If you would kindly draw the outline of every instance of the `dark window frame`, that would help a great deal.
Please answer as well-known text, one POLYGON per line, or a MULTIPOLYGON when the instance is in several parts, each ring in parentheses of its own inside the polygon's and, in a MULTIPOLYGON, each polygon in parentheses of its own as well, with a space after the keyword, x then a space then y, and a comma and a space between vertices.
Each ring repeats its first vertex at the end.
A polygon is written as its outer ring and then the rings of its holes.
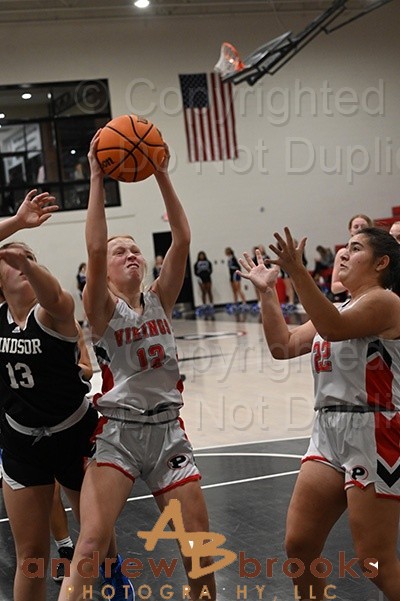
MULTIPOLYGON (((5 113, 5 117, 0 119, 0 216, 9 216, 15 213, 29 189, 37 188, 41 191, 48 191, 54 195, 61 211, 83 210, 87 208, 90 180, 90 173, 87 157, 90 139, 98 128, 104 126, 111 118, 108 81, 104 79, 97 80, 71 81, 0 86, 0 113, 5 113), (32 93, 33 102, 22 100, 22 93, 32 93)), ((105 182, 107 206, 121 206, 119 183, 106 177, 105 182)))

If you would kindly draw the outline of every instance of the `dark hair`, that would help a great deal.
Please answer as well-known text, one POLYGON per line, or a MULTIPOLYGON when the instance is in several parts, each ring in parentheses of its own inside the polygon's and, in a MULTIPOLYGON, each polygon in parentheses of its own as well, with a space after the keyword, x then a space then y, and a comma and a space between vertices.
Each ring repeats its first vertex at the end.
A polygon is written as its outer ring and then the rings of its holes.
POLYGON ((358 234, 367 236, 369 245, 372 249, 374 258, 376 259, 386 255, 389 257, 389 264, 382 274, 381 283, 383 287, 391 290, 400 296, 400 246, 393 236, 385 230, 375 227, 368 227, 360 230, 358 234))
POLYGON ((207 257, 206 253, 203 251, 199 251, 197 258, 197 260, 200 260, 200 256, 202 255, 204 256, 204 260, 208 260, 207 257))

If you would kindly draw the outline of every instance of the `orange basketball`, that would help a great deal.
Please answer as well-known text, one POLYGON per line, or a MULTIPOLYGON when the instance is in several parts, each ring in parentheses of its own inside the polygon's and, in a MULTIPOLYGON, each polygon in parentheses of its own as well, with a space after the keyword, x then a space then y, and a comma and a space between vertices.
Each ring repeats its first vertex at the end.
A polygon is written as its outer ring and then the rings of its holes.
POLYGON ((97 148, 97 159, 104 173, 114 179, 124 182, 137 182, 147 178, 153 174, 164 158, 165 154, 164 143, 160 132, 151 122, 144 118, 132 114, 120 116, 108 122, 101 131, 97 148))

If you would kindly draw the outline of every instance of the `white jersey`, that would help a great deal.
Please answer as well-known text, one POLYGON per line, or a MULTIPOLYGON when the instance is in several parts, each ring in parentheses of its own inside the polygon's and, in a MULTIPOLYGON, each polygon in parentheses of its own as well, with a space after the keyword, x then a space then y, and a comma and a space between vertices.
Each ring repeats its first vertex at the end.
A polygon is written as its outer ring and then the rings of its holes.
POLYGON ((117 300, 114 313, 102 337, 94 345, 95 350, 102 373, 102 392, 94 397, 94 403, 100 412, 107 417, 128 422, 163 423, 176 419, 183 404, 181 392, 183 388, 178 366, 176 344, 171 325, 168 320, 157 295, 150 291, 143 295, 144 305, 143 313, 139 315, 121 299, 117 300))
POLYGON ((330 406, 345 405, 367 406, 380 410, 400 410, 400 340, 389 340, 374 336, 334 342, 327 341, 316 335, 314 339, 312 351, 312 368, 314 376, 315 410, 330 406))

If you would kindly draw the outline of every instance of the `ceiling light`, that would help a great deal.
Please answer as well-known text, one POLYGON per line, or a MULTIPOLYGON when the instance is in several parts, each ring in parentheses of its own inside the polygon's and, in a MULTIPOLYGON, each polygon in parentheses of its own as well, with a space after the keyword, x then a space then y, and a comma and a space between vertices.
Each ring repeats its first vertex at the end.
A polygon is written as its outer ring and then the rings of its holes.
POLYGON ((0 119, 4 119, 6 117, 5 113, 0 113, 0 119))
POLYGON ((134 5, 138 8, 146 8, 148 7, 150 3, 149 0, 136 0, 134 3, 134 5))
POLYGON ((21 95, 22 99, 27 100, 31 98, 32 96, 32 94, 30 93, 25 93, 21 95))

